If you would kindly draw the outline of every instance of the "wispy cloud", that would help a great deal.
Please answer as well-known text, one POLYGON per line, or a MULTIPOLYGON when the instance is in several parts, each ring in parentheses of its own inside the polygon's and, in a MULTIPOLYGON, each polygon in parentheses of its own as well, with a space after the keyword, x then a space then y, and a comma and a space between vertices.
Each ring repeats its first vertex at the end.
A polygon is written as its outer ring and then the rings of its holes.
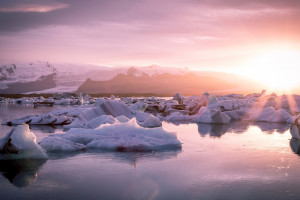
POLYGON ((44 4, 17 4, 5 7, 0 7, 0 12, 8 12, 6 13, 15 12, 33 12, 44 13, 49 12, 60 9, 66 8, 69 6, 68 4, 55 2, 50 5, 44 4))
POLYGON ((0 59, 17 58, 30 59, 46 59, 52 61, 77 61, 101 63, 110 65, 119 64, 137 65, 142 64, 149 65, 153 63, 164 65, 175 65, 195 67, 202 66, 213 67, 237 65, 255 50, 275 44, 288 43, 294 46, 300 46, 300 0, 292 0, 177 0, 84 0, 0 0, 0 59))

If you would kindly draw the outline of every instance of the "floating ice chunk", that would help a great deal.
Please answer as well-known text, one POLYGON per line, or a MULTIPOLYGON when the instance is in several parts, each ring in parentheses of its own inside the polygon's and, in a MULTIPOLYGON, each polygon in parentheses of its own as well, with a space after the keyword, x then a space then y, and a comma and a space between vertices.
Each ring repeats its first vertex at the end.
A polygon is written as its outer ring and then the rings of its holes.
POLYGON ((242 120, 243 118, 246 114, 246 110, 242 110, 242 109, 240 110, 225 111, 223 112, 231 118, 231 120, 242 120))
POLYGON ((227 101, 221 101, 220 103, 224 110, 226 111, 230 111, 234 110, 234 105, 233 101, 225 100, 227 101))
POLYGON ((21 159, 25 158, 36 159, 43 159, 47 158, 47 156, 44 151, 36 142, 36 136, 29 130, 29 126, 26 124, 22 124, 24 125, 19 125, 15 128, 10 131, 6 136, 1 139, 0 140, 0 159, 21 159))
POLYGON ((164 120, 170 121, 173 122, 186 122, 194 120, 199 116, 195 115, 187 115, 180 112, 174 112, 164 118, 164 120))
POLYGON ((133 119, 133 113, 128 106, 115 100, 108 100, 104 102, 100 105, 100 106, 107 115, 113 115, 111 116, 116 117, 122 115, 123 115, 131 119, 132 117, 133 119))
POLYGON ((221 123, 221 124, 225 123, 225 124, 230 122, 231 118, 229 116, 222 112, 221 111, 212 109, 211 111, 210 109, 210 113, 211 117, 213 123, 221 123))
POLYGON ((296 124, 300 124, 300 114, 298 114, 298 115, 290 117, 287 121, 287 122, 289 125, 296 124))
POLYGON ((54 103, 57 105, 69 105, 70 104, 70 100, 68 99, 62 99, 54 103))
POLYGON ((104 98, 99 98, 97 99, 96 99, 94 104, 95 106, 99 106, 106 101, 104 98))
POLYGON ((138 125, 136 119, 132 119, 126 123, 104 124, 100 125, 98 128, 94 129, 74 128, 64 134, 58 135, 54 137, 49 136, 49 137, 43 139, 40 143, 41 145, 45 139, 49 144, 52 139, 54 144, 57 136, 63 139, 68 140, 74 143, 79 143, 84 145, 88 148, 107 149, 111 150, 130 151, 137 151, 160 150, 181 148, 181 143, 177 139, 175 133, 166 132, 162 127, 149 129, 150 128, 144 128, 138 125))
POLYGON ((220 105, 218 100, 215 95, 210 95, 212 96, 209 96, 208 102, 206 106, 207 109, 213 109, 220 110, 220 105))
POLYGON ((173 97, 173 100, 177 100, 179 104, 183 104, 184 98, 180 93, 176 93, 173 97))
POLYGON ((99 117, 97 117, 89 121, 86 125, 87 128, 91 128, 93 129, 98 127, 102 124, 112 124, 116 122, 116 119, 110 115, 103 115, 99 117))
POLYGON ((98 106, 92 108, 88 108, 84 109, 81 113, 71 124, 64 126, 64 128, 81 128, 85 127, 88 122, 93 119, 97 117, 99 117, 103 115, 110 115, 114 117, 120 116, 122 115, 127 117, 128 118, 133 118, 133 116, 134 112, 126 105, 115 100, 105 100, 98 106))
POLYGON ((38 115, 31 115, 9 121, 4 123, 4 124, 9 125, 17 125, 24 124, 41 125, 60 125, 70 123, 70 119, 69 119, 65 116, 54 116, 53 114, 47 113, 46 114, 38 115))
POLYGON ((194 115, 197 114, 201 107, 205 107, 207 104, 207 100, 206 98, 202 98, 200 102, 197 102, 197 104, 193 106, 190 106, 190 115, 194 115))
POLYGON ((149 115, 145 120, 145 121, 139 124, 143 127, 151 128, 160 127, 162 126, 162 125, 161 121, 156 117, 152 115, 149 115))
POLYGON ((114 119, 117 119, 119 122, 124 123, 129 121, 130 119, 126 117, 123 115, 119 116, 118 116, 114 119))
POLYGON ((27 116, 15 119, 11 121, 4 122, 3 125, 19 125, 24 123, 28 124, 31 120, 34 115, 30 115, 28 116, 27 116))
POLYGON ((148 104, 141 102, 137 102, 133 104, 130 106, 130 108, 131 110, 136 111, 144 112, 146 109, 148 104))
POLYGON ((102 108, 98 107, 93 107, 95 108, 87 108, 84 110, 82 110, 81 114, 76 118, 75 119, 71 124, 63 126, 65 127, 63 128, 80 128, 85 127, 87 122, 97 117, 104 115, 106 115, 106 111, 105 113, 102 108))
POLYGON ((136 112, 136 115, 135 116, 137 121, 139 122, 143 122, 152 114, 140 112, 136 112))
POLYGON ((288 120, 289 121, 287 122, 291 124, 290 128, 290 132, 293 138, 300 139, 299 121, 299 114, 298 116, 292 117, 288 120))
POLYGON ((61 151, 66 152, 77 151, 81 151, 86 150, 86 146, 82 144, 71 142, 73 141, 68 140, 58 137, 52 135, 50 136, 45 138, 40 142, 39 143, 40 146, 48 152, 57 152, 61 151))
POLYGON ((200 109, 200 117, 196 118, 198 119, 193 120, 198 123, 219 124, 226 124, 230 122, 231 118, 229 116, 222 112, 218 110, 213 109, 209 109, 205 108, 206 109, 200 109))
POLYGON ((286 123, 291 117, 291 115, 286 111, 282 109, 275 110, 273 107, 269 107, 265 108, 261 109, 263 110, 257 109, 256 109, 248 113, 248 118, 245 120, 254 121, 265 122, 269 122, 286 123))
POLYGON ((31 121, 30 124, 52 124, 56 121, 56 117, 54 115, 47 113, 45 114, 43 114, 39 116, 34 117, 33 116, 31 121))

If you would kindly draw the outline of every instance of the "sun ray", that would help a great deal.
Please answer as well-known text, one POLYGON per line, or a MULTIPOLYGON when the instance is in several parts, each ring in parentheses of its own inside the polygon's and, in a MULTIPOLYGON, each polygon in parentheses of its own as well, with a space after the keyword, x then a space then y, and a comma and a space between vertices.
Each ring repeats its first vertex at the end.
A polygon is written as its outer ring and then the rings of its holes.
POLYGON ((292 114, 297 114, 298 111, 296 102, 293 95, 287 95, 287 101, 289 105, 289 110, 291 113, 292 114))

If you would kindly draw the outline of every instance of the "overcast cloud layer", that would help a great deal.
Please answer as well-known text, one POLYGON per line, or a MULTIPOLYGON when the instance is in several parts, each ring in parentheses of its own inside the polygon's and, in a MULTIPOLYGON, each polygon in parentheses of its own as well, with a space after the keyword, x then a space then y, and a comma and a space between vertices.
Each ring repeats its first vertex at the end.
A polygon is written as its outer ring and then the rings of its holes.
POLYGON ((270 49, 286 47, 295 49, 299 49, 300 33, 300 0, 294 0, 190 0, 91 0, 87 1, 79 0, 0 0, 0 41, 1 45, 0 56, 1 61, 19 61, 46 60, 54 62, 93 63, 104 65, 147 65, 156 64, 164 66, 187 67, 209 70, 231 70, 242 64, 253 55, 270 49))

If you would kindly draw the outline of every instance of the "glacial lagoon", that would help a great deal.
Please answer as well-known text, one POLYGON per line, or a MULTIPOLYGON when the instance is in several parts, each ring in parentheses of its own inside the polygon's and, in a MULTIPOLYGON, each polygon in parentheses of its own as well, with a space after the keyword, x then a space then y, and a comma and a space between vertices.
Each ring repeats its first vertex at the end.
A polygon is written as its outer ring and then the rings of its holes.
MULTIPOLYGON (((193 124, 175 124, 163 122, 163 128, 168 131, 177 133, 177 137, 182 143, 182 149, 156 152, 121 152, 94 150, 88 150, 84 152, 68 153, 49 153, 49 160, 17 160, 0 162, 0 189, 1 199, 117 199, 298 199, 300 195, 299 187, 300 183, 300 170, 299 152, 300 142, 291 138, 287 124, 273 123, 261 123, 233 122, 225 125, 193 124)), ((33 105, 0 105, 0 117, 1 123, 5 121, 31 114, 41 114, 60 107, 56 106, 33 108, 33 105)), ((46 126, 31 126, 31 131, 35 133, 38 141, 52 134, 64 132, 62 127, 46 126)), ((0 135, 2 137, 12 128, 1 124, 0 135)))

